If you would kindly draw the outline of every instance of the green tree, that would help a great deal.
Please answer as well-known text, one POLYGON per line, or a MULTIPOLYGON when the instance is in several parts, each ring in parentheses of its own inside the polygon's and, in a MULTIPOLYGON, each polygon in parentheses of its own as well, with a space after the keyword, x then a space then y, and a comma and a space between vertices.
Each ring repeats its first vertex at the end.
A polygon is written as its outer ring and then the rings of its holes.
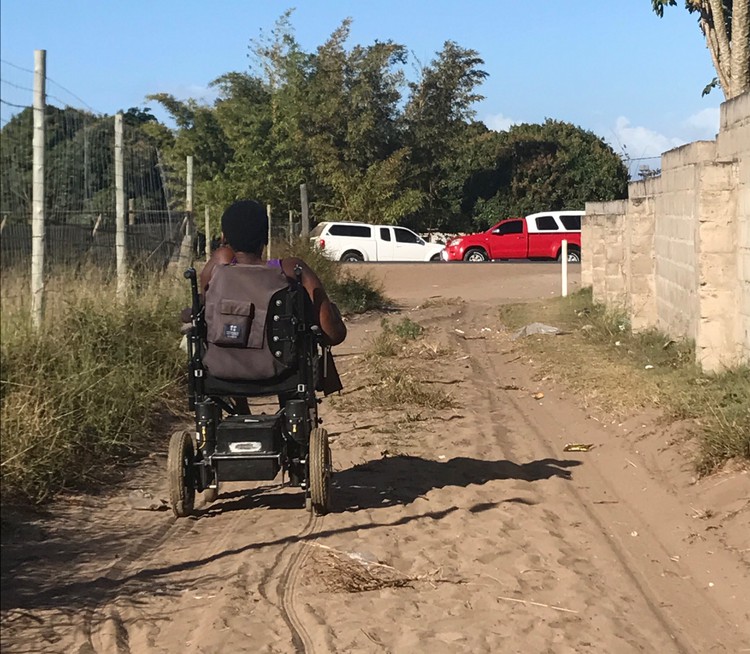
POLYGON ((456 152, 463 148, 468 123, 474 116, 473 104, 484 98, 476 90, 488 74, 479 68, 484 63, 475 50, 463 48, 448 40, 435 60, 422 69, 420 79, 410 85, 410 94, 404 113, 405 139, 412 152, 412 174, 416 187, 424 199, 422 209, 410 218, 410 224, 418 228, 440 227, 448 223, 456 208, 456 197, 450 195, 454 173, 456 152))
MULTIPOLYGON (((100 116, 68 107, 62 109, 49 105, 46 109, 45 134, 45 213, 48 223, 92 222, 99 213, 105 217, 114 215, 114 119, 110 116, 100 116)), ((13 117, 0 131, 0 208, 10 221, 25 222, 30 219, 32 195, 32 109, 28 108, 13 117)), ((164 196, 161 179, 158 175, 156 149, 152 138, 142 128, 144 124, 153 122, 145 112, 137 113, 132 108, 125 116, 125 140, 124 174, 126 197, 138 199, 139 208, 152 209, 164 207, 164 196)))
POLYGON ((484 163, 484 167, 478 167, 467 179, 464 189, 463 212, 469 216, 477 228, 485 228, 506 217, 523 215, 539 211, 583 208, 586 202, 620 199, 627 195, 628 172, 621 159, 603 140, 591 132, 565 122, 548 119, 544 124, 525 124, 513 126, 506 132, 490 132, 482 136, 476 158, 484 163))
MULTIPOLYGON (((730 99, 750 90, 750 2, 746 0, 685 0, 685 7, 689 12, 698 14, 699 26, 705 38, 717 76, 703 91, 704 95, 717 85, 722 88, 726 99, 730 99)), ((677 0, 651 0, 653 9, 659 17, 663 17, 665 7, 677 6, 677 0)))
POLYGON ((405 48, 392 42, 379 42, 367 47, 357 46, 347 53, 342 42, 348 37, 349 25, 346 21, 316 53, 309 89, 310 106, 315 107, 306 117, 303 131, 309 140, 313 167, 319 188, 328 190, 329 204, 325 212, 331 218, 380 222, 397 222, 421 205, 420 195, 403 182, 408 174, 409 151, 403 147, 398 125, 398 104, 401 98, 400 88, 403 83, 403 74, 399 66, 405 62, 405 48))
MULTIPOLYGON (((253 118, 250 128, 263 143, 256 143, 256 151, 264 157, 262 161, 250 153, 237 151, 244 158, 249 157, 250 170, 257 177, 265 198, 275 207, 286 210, 299 207, 299 184, 310 181, 310 160, 308 144, 301 130, 302 117, 308 109, 305 94, 310 72, 310 55, 302 50, 296 40, 290 19, 292 9, 282 15, 276 23, 270 36, 251 41, 249 57, 256 62, 251 69, 254 78, 252 94, 247 87, 239 95, 236 90, 226 96, 234 101, 243 96, 253 118)), ((253 138, 247 130, 246 136, 253 138)))

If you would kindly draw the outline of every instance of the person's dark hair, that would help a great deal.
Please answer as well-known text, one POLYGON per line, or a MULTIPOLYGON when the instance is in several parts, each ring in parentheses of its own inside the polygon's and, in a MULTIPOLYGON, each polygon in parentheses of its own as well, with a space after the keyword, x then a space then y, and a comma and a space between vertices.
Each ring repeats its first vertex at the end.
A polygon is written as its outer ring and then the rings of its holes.
POLYGON ((234 250, 239 252, 254 253, 260 255, 264 246, 268 243, 268 218, 264 207, 255 200, 242 200, 235 202, 226 209, 221 219, 221 227, 226 241, 234 250))

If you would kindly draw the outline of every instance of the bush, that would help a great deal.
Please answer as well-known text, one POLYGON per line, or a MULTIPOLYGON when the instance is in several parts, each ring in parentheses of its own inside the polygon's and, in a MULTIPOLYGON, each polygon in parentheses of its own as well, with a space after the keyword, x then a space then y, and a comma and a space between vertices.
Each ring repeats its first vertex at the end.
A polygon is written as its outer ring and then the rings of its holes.
POLYGON ((292 245, 285 244, 275 250, 283 257, 295 256, 302 259, 316 272, 331 298, 338 306, 342 313, 363 313, 367 311, 382 309, 389 303, 381 289, 372 279, 369 275, 357 276, 349 272, 344 272, 340 263, 326 258, 318 248, 314 247, 308 239, 300 238, 294 241, 292 245))

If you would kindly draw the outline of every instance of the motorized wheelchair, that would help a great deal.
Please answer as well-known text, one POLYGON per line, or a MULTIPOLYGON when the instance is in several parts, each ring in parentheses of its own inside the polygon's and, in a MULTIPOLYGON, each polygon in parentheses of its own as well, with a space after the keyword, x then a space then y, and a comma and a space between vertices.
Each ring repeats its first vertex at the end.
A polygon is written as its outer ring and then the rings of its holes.
POLYGON ((192 302, 190 327, 187 334, 189 407, 195 418, 195 431, 175 431, 170 440, 167 465, 171 508, 178 518, 193 514, 196 493, 202 492, 207 502, 215 501, 222 482, 273 480, 282 471, 282 483, 303 489, 305 509, 321 514, 329 512, 331 497, 331 457, 327 432, 319 424, 317 390, 322 390, 323 368, 331 357, 322 344, 320 328, 312 319, 310 298, 301 283, 301 269, 296 269, 296 280, 272 297, 266 316, 264 338, 275 356, 287 358, 288 367, 282 374, 263 380, 230 380, 214 377, 205 364, 207 323, 204 304, 199 293, 196 271, 192 267, 183 274, 191 283, 192 302), (273 413, 248 414, 240 411, 234 398, 257 398, 278 397, 278 409, 273 413))

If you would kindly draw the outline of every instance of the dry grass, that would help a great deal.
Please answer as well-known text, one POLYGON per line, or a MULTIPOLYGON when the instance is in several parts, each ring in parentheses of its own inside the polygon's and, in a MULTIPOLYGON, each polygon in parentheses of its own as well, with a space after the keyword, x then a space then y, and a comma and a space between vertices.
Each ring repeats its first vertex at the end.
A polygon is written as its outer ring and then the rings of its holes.
POLYGON ((325 589, 330 592, 358 593, 389 588, 398 588, 412 586, 415 579, 408 577, 393 567, 377 563, 366 562, 348 553, 333 549, 320 547, 313 559, 317 577, 325 589))
POLYGON ((683 419, 693 421, 700 436, 700 455, 695 465, 700 472, 709 472, 730 458, 750 459, 750 370, 745 366, 716 375, 703 374, 694 362, 694 348, 690 342, 674 340, 655 330, 634 334, 624 315, 606 310, 592 302, 590 292, 584 291, 567 298, 540 303, 508 305, 501 308, 500 317, 512 331, 532 322, 542 322, 565 330, 567 334, 559 336, 528 336, 521 341, 527 352, 541 363, 544 375, 560 377, 588 405, 595 406, 622 419, 638 409, 653 407, 662 409, 667 419, 683 419))
POLYGON ((365 560, 357 554, 347 552, 317 543, 308 543, 308 547, 313 547, 317 550, 312 557, 312 566, 317 577, 327 591, 355 593, 391 588, 411 587, 419 581, 432 584, 445 583, 461 584, 464 580, 452 580, 443 578, 439 569, 427 574, 415 576, 409 576, 394 567, 382 563, 365 560))
POLYGON ((132 288, 125 302, 116 301, 113 281, 95 270, 87 273, 58 275, 50 279, 45 320, 39 333, 31 328, 25 279, 4 280, 2 288, 2 341, 0 349, 0 417, 3 427, 0 455, 4 502, 11 500, 42 501, 62 488, 83 487, 103 480, 114 461, 149 447, 152 440, 150 429, 159 410, 175 400, 178 384, 184 369, 184 355, 179 349, 179 309, 186 304, 186 284, 167 276, 143 280, 132 288))
POLYGON ((365 405, 371 408, 380 408, 388 410, 398 410, 411 407, 430 409, 434 411, 442 410, 455 407, 455 403, 450 394, 439 388, 431 387, 425 378, 418 372, 407 367, 383 367, 373 367, 373 374, 380 380, 370 391, 367 398, 363 398, 365 405))
POLYGON ((423 327, 409 318, 405 317, 395 324, 384 318, 381 322, 381 330, 370 342, 364 361, 364 373, 367 379, 373 380, 368 386, 366 394, 357 400, 362 407, 392 410, 401 410, 409 408, 439 410, 454 407, 454 402, 450 395, 441 389, 432 387, 419 367, 407 361, 416 357, 429 359, 440 351, 440 345, 422 342, 425 331, 423 327))
POLYGON ((448 306, 459 306, 465 304, 465 300, 463 298, 455 297, 440 297, 429 298, 423 302, 416 308, 423 309, 434 308, 448 306))

